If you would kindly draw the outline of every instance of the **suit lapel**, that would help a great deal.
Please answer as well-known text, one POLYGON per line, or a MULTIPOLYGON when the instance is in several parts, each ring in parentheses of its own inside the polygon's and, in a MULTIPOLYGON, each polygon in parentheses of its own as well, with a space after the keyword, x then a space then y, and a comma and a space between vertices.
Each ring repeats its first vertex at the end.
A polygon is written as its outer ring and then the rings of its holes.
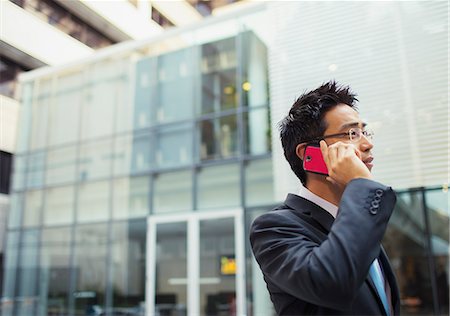
POLYGON ((294 194, 288 194, 288 195, 285 201, 286 205, 297 212, 307 215, 311 216, 320 226, 322 230, 325 234, 328 234, 334 221, 334 217, 327 211, 322 208, 316 204, 302 197, 298 196, 294 194))

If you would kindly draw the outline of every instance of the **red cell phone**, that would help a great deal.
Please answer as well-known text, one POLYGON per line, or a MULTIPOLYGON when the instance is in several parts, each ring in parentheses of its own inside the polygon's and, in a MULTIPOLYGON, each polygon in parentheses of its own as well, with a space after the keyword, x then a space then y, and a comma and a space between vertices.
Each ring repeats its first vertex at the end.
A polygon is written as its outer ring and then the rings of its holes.
POLYGON ((324 175, 328 175, 328 170, 324 160, 321 152, 320 145, 308 145, 305 150, 304 155, 303 163, 303 167, 305 171, 311 172, 324 175))

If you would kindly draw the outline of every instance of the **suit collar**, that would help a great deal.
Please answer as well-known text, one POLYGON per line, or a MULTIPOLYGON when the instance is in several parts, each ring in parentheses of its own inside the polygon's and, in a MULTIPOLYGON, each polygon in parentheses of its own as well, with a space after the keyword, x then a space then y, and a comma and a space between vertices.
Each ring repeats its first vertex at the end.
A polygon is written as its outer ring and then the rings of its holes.
POLYGON ((321 207, 314 203, 304 198, 294 194, 289 193, 285 201, 285 204, 292 209, 298 212, 303 213, 310 213, 313 218, 325 229, 328 234, 334 221, 333 216, 327 211, 321 207))

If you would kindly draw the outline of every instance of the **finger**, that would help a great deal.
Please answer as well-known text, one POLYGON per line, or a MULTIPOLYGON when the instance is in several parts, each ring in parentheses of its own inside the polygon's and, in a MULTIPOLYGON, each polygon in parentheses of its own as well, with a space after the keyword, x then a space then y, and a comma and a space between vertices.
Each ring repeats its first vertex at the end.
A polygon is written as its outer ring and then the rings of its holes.
POLYGON ((322 150, 322 155, 327 166, 329 165, 329 159, 328 155, 329 155, 328 151, 328 147, 325 141, 323 140, 321 140, 319 144, 320 144, 321 152, 322 150))

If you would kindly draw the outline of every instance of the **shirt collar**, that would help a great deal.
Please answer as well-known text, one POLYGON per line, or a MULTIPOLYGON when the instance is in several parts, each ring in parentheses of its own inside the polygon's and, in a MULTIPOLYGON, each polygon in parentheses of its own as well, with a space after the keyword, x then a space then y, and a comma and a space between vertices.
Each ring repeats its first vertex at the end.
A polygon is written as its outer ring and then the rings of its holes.
POLYGON ((315 194, 313 193, 305 187, 302 186, 299 195, 302 197, 314 203, 322 208, 328 212, 335 218, 336 218, 338 211, 338 207, 315 194))

